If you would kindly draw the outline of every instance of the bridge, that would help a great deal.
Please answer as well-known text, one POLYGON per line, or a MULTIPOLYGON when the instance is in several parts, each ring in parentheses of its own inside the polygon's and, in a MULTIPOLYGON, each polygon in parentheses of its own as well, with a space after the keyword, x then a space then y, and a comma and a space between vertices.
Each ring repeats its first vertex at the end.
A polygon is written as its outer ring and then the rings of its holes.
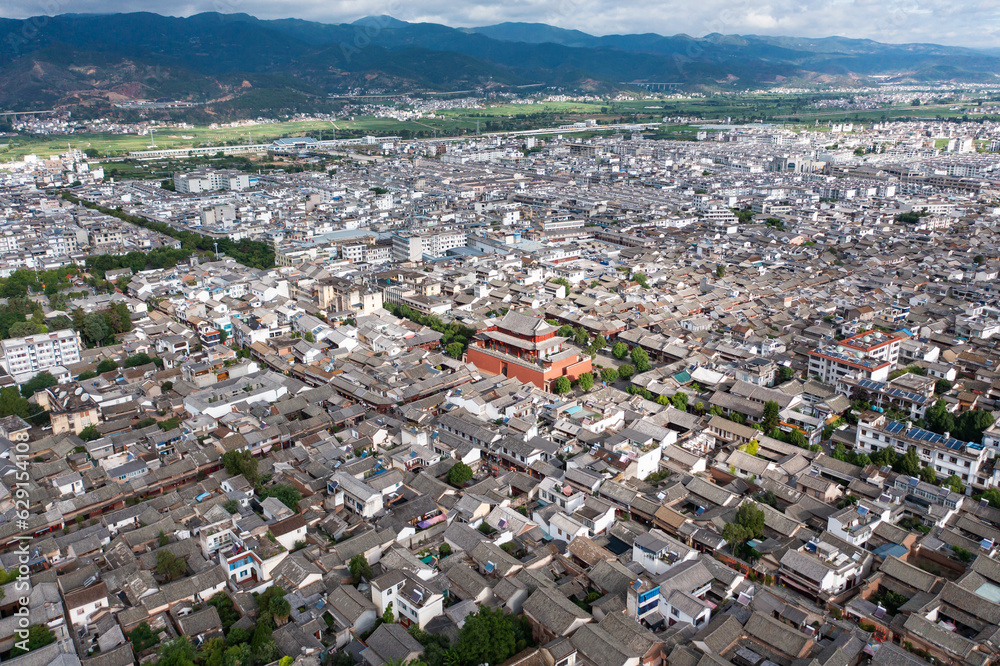
POLYGON ((48 110, 24 111, 19 112, 13 111, 0 111, 0 117, 26 115, 34 115, 55 113, 57 111, 54 109, 50 109, 48 110))
POLYGON ((632 82, 622 82, 622 85, 627 85, 640 87, 652 91, 673 91, 678 89, 685 84, 681 82, 644 82, 634 81, 632 82))

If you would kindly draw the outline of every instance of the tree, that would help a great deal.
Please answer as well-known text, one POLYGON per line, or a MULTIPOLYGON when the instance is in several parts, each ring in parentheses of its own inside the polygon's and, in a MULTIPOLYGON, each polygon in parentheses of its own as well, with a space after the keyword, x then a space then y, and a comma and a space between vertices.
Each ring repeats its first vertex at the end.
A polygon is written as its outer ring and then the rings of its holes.
POLYGON ((147 353, 140 353, 127 357, 123 364, 125 368, 133 368, 148 364, 153 362, 153 360, 147 353))
POLYGON ((8 330, 8 336, 12 338, 21 338, 41 333, 48 332, 46 326, 40 326, 36 323, 31 321, 13 323, 8 330))
POLYGON ((254 630, 250 645, 254 653, 259 654, 266 649, 268 643, 274 643, 273 634, 273 630, 269 622, 260 622, 254 630))
POLYGON ((985 263, 985 259, 984 255, 980 254, 975 255, 975 256, 973 260, 975 264, 980 265, 984 263, 985 263))
POLYGON ((956 431, 956 422, 954 417, 947 408, 946 400, 940 399, 925 412, 925 422, 927 429, 939 434, 956 431))
POLYGON ((439 557, 444 558, 449 556, 453 553, 451 546, 445 542, 439 548, 439 557))
POLYGON ((226 637, 226 641, 229 646, 236 645, 242 643, 248 643, 252 637, 252 633, 248 630, 241 627, 232 627, 229 631, 226 637))
POLYGON ((743 544, 749 540, 763 536, 765 513, 752 501, 747 501, 739 507, 732 522, 726 524, 723 530, 722 536, 730 545, 743 544))
POLYGON ((869 456, 872 463, 877 465, 880 467, 893 466, 899 456, 893 449, 887 447, 878 451, 874 452, 869 456))
POLYGON ((937 485, 938 479, 934 468, 928 465, 920 469, 919 476, 920 480, 929 483, 937 485))
POLYGON ((32 397, 35 392, 57 385, 58 381, 51 373, 44 371, 37 374, 31 379, 21 385, 21 393, 23 397, 28 398, 32 397))
POLYGON ((94 371, 88 370, 81 373, 77 376, 77 381, 83 381, 91 379, 96 377, 99 375, 94 371))
POLYGON ((128 640, 132 643, 134 653, 138 655, 159 642, 157 636, 145 621, 137 625, 135 629, 128 633, 128 640))
POLYGON ((591 372, 581 374, 578 380, 578 386, 584 391, 589 391, 593 387, 594 383, 594 377, 591 372))
POLYGON ((230 499, 223 503, 223 509, 227 511, 230 515, 235 514, 239 512, 239 504, 235 499, 230 499))
POLYGON ((195 649, 186 636, 181 636, 162 645, 159 652, 159 658, 157 662, 157 666, 194 666, 195 653, 195 649))
POLYGON ((101 436, 97 428, 97 426, 92 424, 86 427, 79 433, 79 437, 85 442, 93 441, 100 438, 101 436))
POLYGON ((625 358, 629 351, 628 346, 624 342, 618 341, 612 348, 612 353, 616 358, 620 360, 625 358))
POLYGON ((952 431, 954 437, 963 441, 981 443, 984 431, 994 424, 994 419, 991 412, 984 410, 974 409, 962 413, 956 420, 956 432, 952 431))
POLYGON ((473 478, 473 471, 470 466, 460 461, 454 464, 449 470, 447 476, 448 482, 457 487, 461 487, 473 478))
POLYGON ((454 359, 460 359, 463 353, 464 349, 462 344, 458 342, 452 342, 446 346, 445 350, 448 355, 454 359))
POLYGON ((753 439, 748 442, 738 447, 739 450, 744 452, 750 455, 756 455, 759 450, 759 442, 755 439, 753 439))
POLYGON ((945 480, 943 486, 958 494, 964 494, 966 490, 965 486, 957 475, 952 474, 945 480))
POLYGON ((920 461, 915 448, 910 448, 905 455, 899 456, 892 466, 893 470, 898 473, 914 477, 920 475, 920 461))
POLYGON ((636 371, 641 373, 649 370, 651 366, 647 352, 638 346, 631 351, 630 357, 635 367, 636 371))
POLYGON ((460 661, 465 665, 488 664, 501 664, 517 652, 518 620, 499 609, 495 610, 483 605, 477 613, 467 616, 464 625, 460 631, 456 647, 460 661))
POLYGON ((777 427, 780 421, 780 405, 775 401, 769 400, 764 403, 763 415, 761 421, 761 425, 765 432, 770 432, 777 427))
MULTIPOLYGON (((244 643, 239 645, 233 646, 227 649, 223 657, 222 666, 252 666, 255 662, 255 657, 253 648, 248 644, 244 643)), ((262 660, 262 663, 268 663, 268 660, 262 660)))
POLYGON ((641 272, 637 272, 632 275, 632 280, 639 284, 643 289, 649 289, 650 287, 647 276, 641 272))
POLYGON ((11 657, 15 657, 35 650, 55 642, 56 636, 47 625, 41 624, 36 624, 28 626, 28 634, 26 646, 26 650, 20 647, 16 641, 11 651, 11 657))
POLYGON ((938 395, 943 395, 949 392, 953 387, 953 383, 948 380, 944 378, 939 378, 935 383, 935 387, 934 392, 938 395))
POLYGON ((382 616, 383 623, 390 624, 394 623, 395 619, 392 608, 392 602, 389 602, 382 616))
POLYGON ((117 364, 114 360, 108 359, 103 359, 97 366, 95 371, 99 374, 103 374, 117 369, 117 364))
POLYGON ((218 613, 223 626, 224 631, 229 631, 230 627, 238 621, 241 617, 240 613, 236 610, 232 600, 223 590, 215 594, 209 599, 208 604, 215 607, 218 613))
POLYGON ((571 389, 571 383, 569 379, 564 376, 560 376, 556 381, 553 388, 553 392, 557 394, 563 394, 569 392, 571 389))
POLYGON ((808 448, 808 440, 802 431, 796 428, 793 428, 788 436, 789 443, 800 448, 808 448))
POLYGON ((627 380, 634 374, 635 368, 631 365, 626 363, 619 366, 617 372, 619 377, 623 379, 627 380))
POLYGON ((1000 491, 996 488, 990 488, 980 495, 978 499, 985 499, 988 501, 989 505, 995 508, 1000 508, 1000 491))
POLYGON ((255 484, 259 480, 258 467, 258 461, 249 451, 243 450, 235 450, 225 453, 222 457, 222 463, 228 473, 234 475, 243 475, 251 484, 255 484))
POLYGON ((365 579, 370 580, 372 576, 372 570, 367 560, 363 554, 353 556, 349 563, 349 569, 354 579, 355 586, 365 579))
POLYGON ((586 347, 589 343, 590 337, 588 332, 582 327, 580 327, 575 330, 574 335, 574 339, 577 345, 581 347, 586 347))
POLYGON ((617 380, 618 376, 618 371, 613 368, 610 367, 601 369, 601 378, 603 382, 610 384, 617 380))
POLYGON ((795 377, 795 372, 793 368, 786 366, 782 366, 779 370, 779 382, 783 383, 789 381, 795 377))
POLYGON ((83 321, 83 327, 82 332, 85 338, 95 344, 99 344, 109 337, 111 333, 105 319, 101 314, 96 313, 92 313, 86 315, 83 321))
POLYGON ((293 511, 298 513, 298 503, 302 498, 301 493, 293 486, 286 484, 280 484, 267 487, 262 494, 262 499, 269 497, 275 497, 293 511))
POLYGON ((721 263, 717 265, 716 272, 716 277, 721 278, 725 277, 726 273, 726 268, 724 264, 721 263))
POLYGON ((595 351, 598 351, 602 349, 607 346, 607 340, 604 336, 599 334, 594 339, 592 345, 595 351))
POLYGON ((154 571, 158 574, 170 580, 181 577, 186 573, 187 567, 186 562, 182 557, 178 557, 169 550, 165 549, 157 550, 156 559, 156 564, 154 571))
POLYGON ((687 394, 682 391, 678 391, 671 397, 671 402, 675 409, 686 412, 689 398, 687 394))
POLYGON ((207 640, 201 647, 199 654, 202 666, 222 666, 224 661, 226 651, 229 647, 225 638, 218 637, 207 640))

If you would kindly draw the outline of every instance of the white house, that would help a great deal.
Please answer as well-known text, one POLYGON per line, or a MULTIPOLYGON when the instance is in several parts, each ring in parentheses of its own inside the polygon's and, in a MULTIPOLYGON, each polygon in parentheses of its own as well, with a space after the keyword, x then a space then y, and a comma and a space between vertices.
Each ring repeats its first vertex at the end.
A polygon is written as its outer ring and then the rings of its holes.
POLYGON ((443 595, 430 589, 418 577, 406 570, 398 569, 389 572, 371 581, 371 596, 379 614, 383 614, 390 604, 396 621, 407 627, 416 624, 421 630, 434 618, 443 613, 443 595))

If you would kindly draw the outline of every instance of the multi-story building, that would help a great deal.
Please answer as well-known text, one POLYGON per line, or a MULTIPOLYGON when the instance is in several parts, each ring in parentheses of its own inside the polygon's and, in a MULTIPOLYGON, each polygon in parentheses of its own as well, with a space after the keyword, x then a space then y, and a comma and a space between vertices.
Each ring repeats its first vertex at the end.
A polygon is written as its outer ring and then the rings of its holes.
POLYGON ((948 432, 943 435, 912 426, 905 422, 890 421, 885 414, 866 412, 859 421, 855 444, 855 451, 870 453, 890 447, 901 455, 907 453, 911 448, 915 450, 922 466, 933 468, 940 479, 955 475, 965 484, 986 488, 996 485, 995 475, 989 460, 989 450, 980 442, 965 442, 952 438, 948 432))
POLYGON ((383 614, 390 606, 396 620, 405 627, 415 625, 422 629, 434 618, 443 612, 443 595, 429 587, 415 575, 404 569, 397 569, 389 572, 371 581, 371 596, 379 614, 383 614))
POLYGON ((906 374, 887 383, 847 376, 841 378, 837 383, 837 390, 844 395, 852 396, 862 391, 868 396, 867 400, 874 406, 886 409, 894 409, 909 415, 914 420, 923 419, 927 409, 933 406, 937 398, 934 393, 935 378, 906 374))
POLYGON ((350 511, 364 518, 371 518, 383 510, 383 495, 363 482, 348 474, 338 472, 327 481, 327 489, 329 493, 337 498, 336 505, 342 505, 350 511))
POLYGON ((466 246, 467 242, 467 234, 463 231, 450 231, 452 232, 404 233, 392 234, 392 252, 394 260, 402 262, 419 262, 423 260, 424 255, 435 257, 442 256, 449 250, 466 246))
POLYGON ((99 405, 92 398, 89 393, 71 390, 73 385, 65 387, 59 386, 44 389, 36 393, 35 398, 39 406, 50 414, 53 435, 68 432, 79 434, 89 426, 98 424, 101 420, 99 405))
POLYGON ((809 374, 817 377, 824 383, 836 385, 838 380, 848 374, 852 374, 859 378, 877 381, 887 381, 890 370, 894 369, 898 360, 901 337, 878 331, 869 331, 860 333, 839 342, 822 345, 809 353, 809 374))
POLYGON ((316 283, 315 289, 316 303, 320 309, 337 312, 353 311, 361 315, 369 315, 383 306, 382 292, 377 289, 371 289, 347 279, 334 277, 322 280, 316 283))
POLYGON ((0 348, 4 353, 3 366, 11 376, 34 374, 50 368, 75 364, 80 362, 80 335, 71 329, 66 329, 49 333, 39 334, 22 338, 13 338, 0 342, 0 348))
POLYGON ((250 187, 250 175, 234 171, 210 170, 206 169, 174 174, 175 191, 183 193, 196 193, 219 190, 244 190, 250 187))
POLYGON ((592 370, 590 357, 579 354, 575 348, 565 348, 566 338, 556 336, 557 328, 541 319, 509 311, 499 324, 477 334, 468 349, 467 359, 483 372, 513 377, 547 391, 563 376, 573 380, 592 370))
POLYGON ((799 550, 788 550, 780 559, 779 578, 782 584, 812 599, 819 601, 826 601, 859 584, 869 572, 873 556, 863 549, 854 547, 829 535, 824 535, 818 539, 811 540, 799 550))

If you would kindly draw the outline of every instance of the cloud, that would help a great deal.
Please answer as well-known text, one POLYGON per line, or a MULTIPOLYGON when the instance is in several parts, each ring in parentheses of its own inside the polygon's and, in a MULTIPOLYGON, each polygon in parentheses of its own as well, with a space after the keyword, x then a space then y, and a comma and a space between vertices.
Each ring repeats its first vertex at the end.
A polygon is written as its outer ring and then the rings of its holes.
POLYGON ((668 35, 680 33, 701 36, 710 33, 780 35, 806 37, 845 36, 889 42, 924 42, 971 46, 995 46, 1000 35, 1000 4, 994 0, 704 0, 694 3, 684 0, 663 0, 655 4, 645 0, 473 0, 461 2, 450 0, 213 0, 186 0, 168 7, 152 0, 135 0, 129 3, 107 0, 5 0, 0 14, 14 18, 65 13, 101 13, 147 11, 183 16, 206 11, 227 13, 244 12, 264 19, 293 17, 328 22, 349 22, 363 16, 387 14, 403 20, 435 22, 458 27, 472 27, 509 21, 540 22, 599 35, 653 32, 668 35))

